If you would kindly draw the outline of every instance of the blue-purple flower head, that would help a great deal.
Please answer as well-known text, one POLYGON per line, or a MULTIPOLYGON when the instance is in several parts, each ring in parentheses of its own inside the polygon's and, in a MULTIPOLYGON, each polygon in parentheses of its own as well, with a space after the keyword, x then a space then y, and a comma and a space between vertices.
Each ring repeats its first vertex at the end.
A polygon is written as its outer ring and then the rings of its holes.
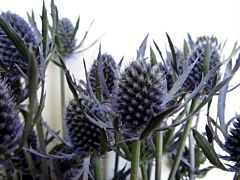
POLYGON ((226 139, 225 146, 226 149, 229 155, 226 159, 235 163, 236 168, 240 169, 240 115, 236 115, 236 116, 233 122, 232 123, 233 127, 230 130, 226 139))
POLYGON ((118 81, 116 84, 113 96, 113 107, 116 113, 118 113, 120 119, 123 125, 123 130, 137 137, 154 115, 160 113, 164 108, 162 105, 165 96, 167 92, 167 86, 165 76, 160 69, 159 65, 152 66, 152 64, 146 60, 137 60, 131 62, 129 66, 125 68, 123 72, 121 73, 118 81))
MULTIPOLYGON (((0 64, 3 68, 5 72, 1 72, 1 77, 7 79, 8 83, 9 83, 14 94, 16 99, 21 102, 25 99, 27 95, 26 80, 24 77, 24 73, 26 76, 28 73, 28 60, 22 57, 22 56, 18 50, 2 28, 0 28, 0 64)), ((22 18, 16 14, 9 12, 3 12, 0 16, 3 20, 5 20, 23 41, 27 47, 32 47, 34 55, 38 61, 39 73, 42 69, 42 63, 41 63, 39 42, 35 33, 27 22, 22 18)))
POLYGON ((0 144, 6 148, 17 148, 13 146, 15 146, 17 142, 21 137, 21 124, 16 107, 11 94, 9 90, 8 86, 4 80, 0 80, 0 144))
MULTIPOLYGON (((220 46, 217 41, 216 38, 207 36, 203 36, 198 38, 187 57, 187 64, 190 65, 196 61, 197 59, 197 61, 187 78, 184 83, 183 88, 187 91, 193 91, 200 83, 202 79, 204 70, 203 69, 204 61, 206 57, 207 49, 207 44, 209 44, 210 50, 210 54, 209 71, 213 69, 216 65, 220 64, 220 46)), ((213 88, 216 84, 217 81, 219 77, 219 71, 217 70, 215 75, 210 78, 203 89, 207 92, 213 88)), ((183 74, 183 66, 179 65, 178 70, 179 74, 183 74)))
POLYGON ((74 27, 71 21, 67 18, 63 18, 59 20, 59 37, 61 46, 60 53, 63 57, 68 57, 73 53, 76 48, 76 40, 74 36, 74 27))
POLYGON ((78 102, 75 100, 71 100, 68 105, 66 110, 65 121, 66 126, 68 135, 75 151, 81 153, 79 154, 84 154, 94 152, 100 153, 101 147, 100 139, 101 135, 101 131, 105 131, 104 127, 101 126, 101 122, 104 123, 109 121, 109 119, 111 116, 108 108, 100 104, 95 102, 92 98, 86 95, 82 95, 78 102), (95 122, 100 122, 99 124, 95 122))
MULTIPOLYGON (((110 95, 112 94, 115 82, 116 82, 118 75, 118 67, 115 60, 114 59, 111 55, 105 53, 101 55, 102 61, 102 67, 104 79, 107 87, 107 89, 110 95)), ((93 93, 96 93, 97 83, 98 67, 98 63, 101 61, 95 60, 93 63, 89 72, 89 79, 91 87, 93 91, 93 93)), ((106 92, 103 92, 104 97, 107 98, 106 92)))

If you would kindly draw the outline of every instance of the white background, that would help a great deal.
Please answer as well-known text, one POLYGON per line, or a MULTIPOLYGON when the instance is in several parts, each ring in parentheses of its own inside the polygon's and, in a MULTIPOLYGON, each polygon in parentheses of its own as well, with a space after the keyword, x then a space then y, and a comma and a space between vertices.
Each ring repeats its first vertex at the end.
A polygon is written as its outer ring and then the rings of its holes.
MULTIPOLYGON (((227 56, 235 41, 240 41, 240 0, 170 0, 166 1, 160 0, 156 1, 152 0, 142 0, 137 1, 123 0, 119 1, 109 0, 55 0, 58 7, 60 17, 67 17, 75 22, 80 14, 80 25, 78 39, 82 38, 92 20, 95 20, 85 44, 86 46, 105 33, 105 35, 101 40, 102 51, 112 54, 118 61, 123 55, 125 58, 125 62, 133 59, 136 54, 136 50, 147 33, 149 33, 149 41, 151 45, 154 38, 164 52, 167 45, 165 33, 168 33, 176 46, 181 47, 183 43, 183 38, 187 38, 188 31, 194 38, 201 35, 214 35, 222 42, 228 39, 226 50, 223 56, 227 56)), ((55 67, 51 66, 47 74, 48 83, 47 90, 47 102, 44 113, 45 117, 55 129, 61 128, 60 118, 59 81, 59 70, 55 67)), ((34 10, 37 20, 40 21, 39 15, 41 14, 42 1, 38 0, 0 0, 0 10, 5 11, 9 10, 20 15, 26 19, 26 12, 34 10)), ((84 79, 82 58, 86 58, 88 69, 97 55, 99 45, 96 45, 84 54, 77 54, 68 60, 69 67, 77 79, 81 78, 84 79)), ((226 111, 227 118, 233 117, 235 113, 240 112, 240 89, 237 89, 228 95, 226 111)), ((209 173, 205 179, 232 179, 233 175, 219 170, 214 170, 209 173)), ((238 74, 231 84, 235 84, 240 81, 238 74)), ((50 1, 46 0, 46 6, 50 12, 50 1)))

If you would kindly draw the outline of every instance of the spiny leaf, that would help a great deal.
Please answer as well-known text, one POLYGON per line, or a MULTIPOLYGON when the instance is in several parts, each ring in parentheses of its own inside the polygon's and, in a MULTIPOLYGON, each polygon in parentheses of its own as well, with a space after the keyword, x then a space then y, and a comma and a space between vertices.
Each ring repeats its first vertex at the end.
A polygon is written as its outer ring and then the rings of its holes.
POLYGON ((214 138, 213 135, 213 133, 207 124, 205 127, 206 133, 208 140, 209 143, 212 143, 214 138))
POLYGON ((139 49, 137 51, 137 58, 135 59, 139 60, 143 60, 145 55, 146 48, 147 44, 148 34, 146 36, 139 47, 139 49))
POLYGON ((101 155, 105 154, 108 150, 108 140, 106 132, 104 129, 101 129, 100 133, 100 137, 101 151, 100 150, 101 155))
POLYGON ((207 141, 197 130, 193 129, 193 133, 196 141, 199 147, 200 147, 207 158, 212 164, 221 169, 226 171, 227 170, 224 165, 223 165, 219 159, 219 158, 212 145, 210 145, 207 141))
POLYGON ((157 63, 156 55, 155 54, 151 46, 150 48, 150 55, 151 63, 152 65, 156 65, 157 63))
POLYGON ((95 21, 92 21, 87 31, 86 31, 84 36, 78 46, 76 46, 76 49, 80 48, 81 46, 82 48, 83 43, 84 43, 87 36, 94 22, 95 21))
POLYGON ((193 41, 191 36, 188 32, 188 42, 190 46, 191 49, 193 49, 195 45, 194 41, 193 41))
POLYGON ((43 0, 42 17, 41 15, 42 23, 42 41, 43 51, 43 55, 45 58, 48 51, 48 23, 47 10, 45 6, 45 2, 43 0))
POLYGON ((70 42, 73 42, 76 36, 76 34, 79 28, 80 17, 78 17, 76 24, 74 28, 74 30, 70 40, 70 42))
POLYGON ((153 40, 154 45, 158 52, 161 58, 161 60, 162 60, 164 65, 166 66, 165 60, 164 59, 162 55, 162 53, 156 42, 153 40))
POLYGON ((168 34, 167 32, 166 34, 167 38, 171 52, 172 56, 172 60, 174 60, 170 63, 172 63, 172 66, 175 72, 176 72, 177 68, 177 60, 176 53, 174 47, 174 46, 169 35, 168 34))
POLYGON ((208 73, 211 59, 210 44, 208 40, 207 43, 206 48, 205 53, 206 51, 203 65, 202 69, 203 67, 203 72, 204 76, 208 73))
MULTIPOLYGON (((218 98, 218 111, 217 113, 219 118, 220 124, 224 129, 225 125, 225 110, 226 96, 228 88, 228 83, 220 90, 218 98)), ((224 75, 224 79, 225 79, 231 75, 232 63, 230 60, 226 67, 224 75)))

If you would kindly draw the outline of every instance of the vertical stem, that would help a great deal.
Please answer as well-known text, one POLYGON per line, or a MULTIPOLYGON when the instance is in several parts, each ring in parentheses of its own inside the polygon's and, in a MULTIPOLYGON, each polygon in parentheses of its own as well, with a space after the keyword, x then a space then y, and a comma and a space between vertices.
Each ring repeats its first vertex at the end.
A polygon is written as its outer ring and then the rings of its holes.
POLYGON ((148 163, 147 167, 148 165, 147 170, 148 179, 151 179, 152 170, 153 164, 153 160, 149 160, 148 163))
POLYGON ((63 118, 64 120, 65 104, 65 81, 64 72, 61 68, 60 70, 60 89, 61 105, 61 117, 63 137, 64 140, 66 140, 66 135, 65 131, 66 133, 65 128, 66 130, 64 122, 63 118))
MULTIPOLYGON (((46 147, 44 135, 42 123, 42 118, 38 121, 37 121, 36 125, 37 129, 37 133, 39 138, 40 151, 44 153, 46 153, 46 147)), ((47 159, 43 158, 41 158, 42 168, 43 171, 41 179, 49 179, 48 174, 48 164, 47 159)))
MULTIPOLYGON (((181 160, 183 152, 184 152, 185 144, 186 140, 188 136, 192 126, 193 118, 192 118, 186 122, 182 136, 180 137, 180 141, 179 145, 180 145, 172 168, 169 176, 169 180, 175 180, 175 176, 181 160)), ((190 113, 194 110, 198 101, 197 97, 196 99, 195 97, 192 101, 190 109, 190 113)))
POLYGON ((103 180, 103 176, 102 167, 101 159, 97 154, 94 159, 95 159, 94 169, 95 167, 94 171, 95 169, 96 180, 103 180))
POLYGON ((189 172, 190 180, 195 180, 195 176, 194 172, 195 168, 195 150, 194 139, 192 131, 190 131, 189 136, 189 143, 190 159, 190 163, 191 167, 189 168, 189 172))
POLYGON ((142 180, 148 180, 147 169, 147 165, 145 160, 141 165, 141 168, 142 180))
POLYGON ((155 157, 156 161, 155 178, 155 180, 161 180, 162 163, 163 149, 163 133, 162 131, 158 131, 157 133, 156 131, 156 153, 155 157))
MULTIPOLYGON (((115 177, 118 171, 119 165, 119 157, 118 153, 116 152, 115 158, 115 162, 114 173, 114 177, 115 177)), ((117 146, 117 151, 118 151, 119 148, 117 146)))
POLYGON ((136 140, 134 141, 133 142, 131 148, 132 148, 131 155, 131 178, 129 179, 133 180, 137 180, 138 178, 138 172, 140 157, 140 152, 141 142, 140 140, 136 140))

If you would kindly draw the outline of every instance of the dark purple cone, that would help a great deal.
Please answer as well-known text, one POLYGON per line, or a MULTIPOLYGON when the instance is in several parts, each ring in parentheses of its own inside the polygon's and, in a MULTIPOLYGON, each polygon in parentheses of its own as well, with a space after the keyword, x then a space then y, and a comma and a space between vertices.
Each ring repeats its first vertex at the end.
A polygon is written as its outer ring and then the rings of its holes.
MULTIPOLYGON (((8 82, 12 90, 15 97, 17 103, 23 101, 27 96, 27 91, 25 79, 23 77, 23 73, 27 75, 28 73, 28 64, 27 60, 23 58, 16 48, 12 42, 7 36, 2 28, 0 28, 0 64, 4 69, 5 71, 1 73, 2 78, 7 79, 8 82)), ((35 56, 38 62, 39 72, 41 71, 42 67, 40 60, 39 43, 36 35, 27 22, 19 16, 15 14, 10 12, 1 13, 0 17, 6 21, 14 30, 23 41, 27 47, 32 46, 35 56)))
MULTIPOLYGON (((183 86, 186 91, 193 91, 200 83, 202 79, 203 73, 203 68, 204 60, 206 55, 207 41, 210 45, 210 60, 209 71, 214 67, 220 63, 220 48, 219 44, 217 44, 216 38, 211 38, 206 36, 204 37, 199 37, 191 53, 188 55, 187 60, 188 65, 191 65, 197 59, 198 59, 195 65, 185 81, 183 86)), ((218 79, 219 75, 219 71, 217 71, 215 75, 209 79, 209 80, 206 84, 205 88, 203 89, 207 91, 207 92, 212 89, 215 85, 218 79)), ((179 74, 183 73, 183 67, 180 65, 178 68, 179 74)))
POLYGON ((100 144, 100 140, 101 130, 105 130, 102 128, 90 121, 90 118, 97 120, 100 120, 101 122, 105 122, 109 121, 109 117, 108 110, 103 106, 94 102, 93 99, 88 96, 84 95, 82 95, 79 101, 81 108, 80 108, 75 100, 70 101, 68 106, 66 110, 65 121, 65 123, 67 127, 67 132, 69 136, 69 138, 74 147, 75 151, 81 153, 87 153, 95 151, 95 152, 100 153, 101 146, 100 144))
POLYGON ((15 104, 7 86, 6 82, 4 80, 0 80, 0 144, 7 147, 4 148, 7 148, 13 143, 19 139, 21 134, 21 123, 18 114, 18 112, 15 107, 15 104))
POLYGON ((167 92, 167 88, 166 81, 165 77, 161 71, 159 65, 152 66, 151 63, 144 60, 132 61, 129 66, 121 73, 118 81, 115 87, 113 98, 114 101, 113 104, 114 111, 119 114, 120 119, 123 125, 123 130, 129 133, 134 136, 138 136, 138 133, 142 131, 145 127, 149 121, 155 114, 159 113, 166 108, 162 106, 163 100, 167 92))
MULTIPOLYGON (((117 79, 118 68, 116 63, 114 59, 111 55, 105 54, 102 55, 103 68, 103 72, 105 80, 109 93, 112 94, 113 89, 115 82, 117 79)), ((91 67, 89 74, 89 79, 93 92, 96 93, 96 81, 98 66, 98 62, 96 59, 91 67)), ((104 92, 104 96, 106 99, 106 95, 104 92)))
POLYGON ((230 130, 230 131, 226 139, 225 145, 226 149, 229 154, 230 155, 226 158, 227 160, 235 162, 235 166, 238 168, 240 168, 240 135, 240 116, 238 115, 234 118, 236 119, 232 122, 233 126, 230 130))
POLYGON ((74 33, 74 27, 70 20, 67 18, 61 18, 59 22, 59 36, 61 45, 61 49, 60 52, 63 57, 69 57, 74 51, 76 47, 76 39, 72 39, 72 37, 74 33))

